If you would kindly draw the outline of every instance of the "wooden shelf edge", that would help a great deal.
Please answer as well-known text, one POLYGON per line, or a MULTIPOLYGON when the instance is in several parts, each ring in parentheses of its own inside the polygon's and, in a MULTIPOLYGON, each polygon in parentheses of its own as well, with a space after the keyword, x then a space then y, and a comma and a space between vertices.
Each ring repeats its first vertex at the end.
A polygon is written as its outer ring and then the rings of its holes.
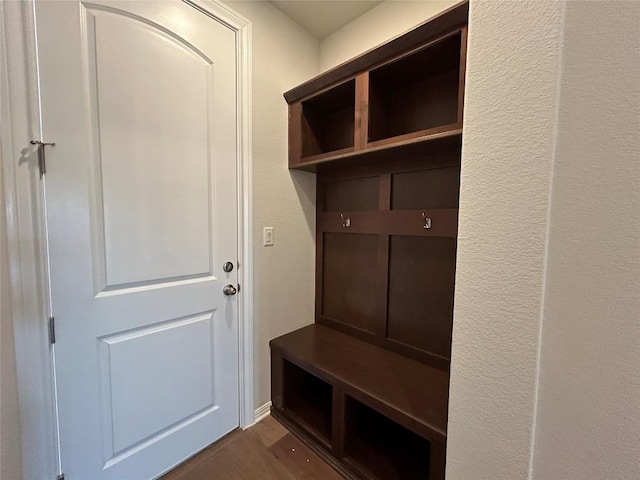
POLYGON ((294 168, 300 165, 310 163, 317 163, 326 159, 331 159, 336 157, 340 157, 347 156, 351 154, 356 153, 353 146, 345 148, 323 153, 301 158, 300 164, 295 166, 294 168))
POLYGON ((424 141, 437 140, 441 134, 444 138, 454 135, 459 130, 462 134, 462 124, 455 122, 451 123, 404 134, 388 137, 373 141, 369 141, 365 146, 364 150, 370 150, 374 151, 385 148, 391 148, 399 146, 408 145, 414 142, 418 143, 424 141))
POLYGON ((397 142, 382 144, 356 151, 357 150, 333 154, 322 154, 314 157, 310 157, 305 161, 294 165, 290 165, 288 169, 295 170, 300 170, 312 172, 316 172, 319 165, 332 164, 340 160, 356 158, 366 158, 372 155, 405 147, 409 147, 432 144, 449 139, 462 138, 462 127, 456 124, 452 129, 426 135, 397 142))

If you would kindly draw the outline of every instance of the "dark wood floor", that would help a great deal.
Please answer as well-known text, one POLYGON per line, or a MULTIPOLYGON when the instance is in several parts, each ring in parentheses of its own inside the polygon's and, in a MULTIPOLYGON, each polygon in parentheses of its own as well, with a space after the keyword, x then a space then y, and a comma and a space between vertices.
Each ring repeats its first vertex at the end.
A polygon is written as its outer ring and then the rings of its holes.
POLYGON ((302 443, 278 422, 270 416, 245 431, 235 431, 164 476, 159 480, 344 480, 341 476, 302 443))

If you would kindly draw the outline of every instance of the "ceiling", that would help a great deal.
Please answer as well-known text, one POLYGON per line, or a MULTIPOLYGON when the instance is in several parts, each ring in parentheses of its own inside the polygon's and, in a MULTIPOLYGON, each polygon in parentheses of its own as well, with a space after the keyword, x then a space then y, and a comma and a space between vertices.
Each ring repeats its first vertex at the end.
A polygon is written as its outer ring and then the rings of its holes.
POLYGON ((271 0, 272 4, 313 35, 320 41, 353 20, 382 2, 382 0, 271 0))

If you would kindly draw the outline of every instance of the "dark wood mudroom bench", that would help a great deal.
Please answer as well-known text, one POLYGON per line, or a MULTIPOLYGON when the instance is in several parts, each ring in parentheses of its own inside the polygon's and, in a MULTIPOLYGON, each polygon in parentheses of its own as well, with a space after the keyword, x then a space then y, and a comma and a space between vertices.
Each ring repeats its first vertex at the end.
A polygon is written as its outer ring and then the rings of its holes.
POLYGON ((381 480, 443 480, 445 475, 449 377, 453 320, 466 65, 468 3, 463 1, 406 33, 283 94, 289 106, 289 169, 315 173, 316 213, 315 323, 271 341, 272 414, 347 478, 381 480))
POLYGON ((442 478, 446 437, 447 409, 449 377, 447 373, 321 325, 313 324, 270 341, 272 360, 272 414, 300 435, 321 444, 320 454, 329 458, 335 466, 343 462, 366 478, 370 473, 384 471, 405 473, 397 478, 417 478, 415 474, 423 473, 430 478, 442 478), (370 445, 370 438, 357 438, 370 435, 387 436, 379 445, 370 445), (409 459, 408 453, 416 450, 420 454, 409 459), (395 444, 400 451, 390 450, 395 444))

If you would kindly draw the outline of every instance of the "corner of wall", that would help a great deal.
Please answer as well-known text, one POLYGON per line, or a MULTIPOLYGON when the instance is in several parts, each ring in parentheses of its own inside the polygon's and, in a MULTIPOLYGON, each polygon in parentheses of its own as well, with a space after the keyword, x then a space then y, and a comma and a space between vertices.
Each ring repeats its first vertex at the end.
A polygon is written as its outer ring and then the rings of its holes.
POLYGON ((633 2, 566 2, 564 23, 564 38, 556 158, 550 214, 550 226, 541 351, 536 429, 531 478, 632 479, 640 472, 640 350, 640 217, 640 134, 640 37, 636 34, 640 20, 640 4, 633 2))
POLYGON ((328 70, 411 29, 459 2, 461 0, 386 0, 327 37, 320 42, 320 52, 319 67, 321 72, 328 70))
POLYGON ((471 1, 465 102, 455 306, 452 351, 447 458, 447 479, 504 479, 527 478, 529 474, 533 434, 545 260, 547 245, 549 199, 554 160, 553 143, 555 132, 562 4, 554 1, 516 2, 471 1))
POLYGON ((228 6, 252 22, 252 69, 253 207, 254 335, 254 402, 257 409, 270 400, 270 362, 268 342, 273 338, 310 323, 314 321, 315 215, 315 175, 290 171, 287 164, 288 152, 288 107, 282 93, 317 75, 319 62, 319 41, 270 3, 262 1, 225 1, 228 6), (268 247, 262 246, 262 229, 267 226, 274 227, 275 245, 268 247))

